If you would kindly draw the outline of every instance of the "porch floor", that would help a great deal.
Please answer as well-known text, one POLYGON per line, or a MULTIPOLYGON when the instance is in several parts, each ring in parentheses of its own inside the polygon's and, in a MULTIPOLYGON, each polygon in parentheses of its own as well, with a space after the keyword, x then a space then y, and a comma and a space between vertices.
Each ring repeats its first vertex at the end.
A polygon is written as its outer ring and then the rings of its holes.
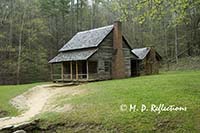
POLYGON ((52 81, 56 83, 61 82, 69 83, 72 82, 88 82, 99 81, 96 79, 77 79, 79 80, 74 79, 70 80, 72 79, 55 79, 52 81))

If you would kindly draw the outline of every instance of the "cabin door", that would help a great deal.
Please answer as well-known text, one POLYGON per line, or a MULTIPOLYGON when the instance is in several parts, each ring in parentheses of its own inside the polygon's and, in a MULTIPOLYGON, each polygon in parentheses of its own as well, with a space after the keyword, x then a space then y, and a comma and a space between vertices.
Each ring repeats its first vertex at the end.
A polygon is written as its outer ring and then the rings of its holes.
POLYGON ((131 77, 138 76, 139 76, 140 73, 139 72, 140 68, 139 70, 139 61, 137 60, 131 60, 131 77))

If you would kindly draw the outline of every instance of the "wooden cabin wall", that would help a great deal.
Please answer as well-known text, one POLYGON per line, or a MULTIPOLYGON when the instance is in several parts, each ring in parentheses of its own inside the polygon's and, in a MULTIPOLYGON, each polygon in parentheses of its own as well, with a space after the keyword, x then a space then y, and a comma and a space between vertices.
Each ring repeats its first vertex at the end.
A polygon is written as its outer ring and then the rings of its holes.
POLYGON ((151 49, 148 55, 147 56, 147 65, 149 65, 148 68, 149 71, 146 72, 149 74, 158 74, 159 70, 159 63, 157 59, 156 58, 156 53, 155 49, 151 48, 151 49))
POLYGON ((140 75, 144 75, 157 74, 159 73, 159 62, 156 58, 156 53, 154 49, 151 49, 147 56, 143 59, 140 65, 140 75))
POLYGON ((147 61, 146 56, 140 63, 139 65, 140 69, 140 76, 146 75, 147 74, 146 69, 147 71, 147 61))
POLYGON ((153 61, 152 68, 152 74, 158 74, 159 72, 159 66, 160 68, 159 62, 156 58, 156 53, 155 49, 152 48, 150 52, 150 56, 151 56, 153 61))
MULTIPOLYGON (((102 80, 107 79, 111 79, 111 72, 112 68, 111 68, 113 49, 113 33, 111 32, 104 40, 100 45, 97 52, 88 60, 91 61, 98 61, 97 70, 98 75, 98 79, 102 80), (107 70, 109 71, 106 71, 107 70)), ((90 73, 89 76, 90 78, 90 73)))
POLYGON ((124 59, 125 69, 126 77, 131 77, 131 59, 134 58, 133 54, 132 54, 130 49, 127 45, 125 41, 123 39, 123 47, 124 59))
MULTIPOLYGON (((91 61, 98 61, 98 66, 97 71, 98 75, 98 79, 102 80, 105 79, 111 79, 112 77, 111 70, 112 72, 112 59, 114 55, 113 46, 113 33, 111 32, 104 40, 100 45, 97 52, 88 60, 91 61)), ((127 45, 125 41, 123 39, 123 51, 124 57, 125 71, 126 77, 130 77, 131 75, 131 59, 134 58, 133 54, 132 54, 130 49, 127 45)))

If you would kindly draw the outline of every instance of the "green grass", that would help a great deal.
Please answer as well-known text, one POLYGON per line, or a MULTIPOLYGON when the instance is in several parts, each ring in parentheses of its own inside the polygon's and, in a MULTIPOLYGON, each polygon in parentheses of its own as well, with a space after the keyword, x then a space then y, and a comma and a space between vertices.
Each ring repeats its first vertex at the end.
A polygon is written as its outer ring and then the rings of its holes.
POLYGON ((189 71, 185 72, 177 72, 161 73, 160 75, 146 76, 141 77, 118 80, 114 80, 92 83, 80 86, 82 90, 85 89, 89 92, 79 96, 73 96, 71 100, 64 100, 69 96, 63 97, 58 99, 57 103, 61 105, 68 103, 74 105, 74 109, 72 111, 61 114, 55 113, 51 113, 40 115, 41 119, 46 121, 46 124, 53 123, 67 122, 87 124, 90 123, 101 125, 109 131, 115 131, 115 130, 123 132, 192 132, 198 132, 200 129, 200 71, 189 71), (149 107, 152 104, 160 104, 182 106, 186 106, 188 111, 176 112, 177 111, 169 112, 161 112, 160 114, 148 111, 149 112, 132 112, 126 111, 124 112, 120 111, 120 104, 135 104, 139 107, 142 103, 149 107))
POLYGON ((16 85, 0 85, 0 111, 4 111, 8 113, 6 114, 9 115, 13 116, 18 114, 19 113, 17 109, 10 104, 9 101, 16 96, 23 93, 24 92, 33 87, 37 85, 41 84, 43 83, 32 83, 32 84, 16 85))

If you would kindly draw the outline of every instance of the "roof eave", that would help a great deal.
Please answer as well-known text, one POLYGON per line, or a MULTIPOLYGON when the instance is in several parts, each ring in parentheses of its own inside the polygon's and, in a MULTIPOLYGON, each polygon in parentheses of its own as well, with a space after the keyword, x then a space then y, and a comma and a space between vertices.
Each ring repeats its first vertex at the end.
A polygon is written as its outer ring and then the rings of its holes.
MULTIPOLYGON (((71 61, 80 61, 87 60, 98 51, 98 48, 96 48, 96 50, 89 56, 85 59, 81 59, 73 60, 68 60, 71 61)), ((64 62, 68 62, 66 61, 61 61, 53 62, 53 61, 56 56, 47 63, 52 64, 64 62)), ((66 52, 70 52, 68 51, 63 51, 66 52)))

